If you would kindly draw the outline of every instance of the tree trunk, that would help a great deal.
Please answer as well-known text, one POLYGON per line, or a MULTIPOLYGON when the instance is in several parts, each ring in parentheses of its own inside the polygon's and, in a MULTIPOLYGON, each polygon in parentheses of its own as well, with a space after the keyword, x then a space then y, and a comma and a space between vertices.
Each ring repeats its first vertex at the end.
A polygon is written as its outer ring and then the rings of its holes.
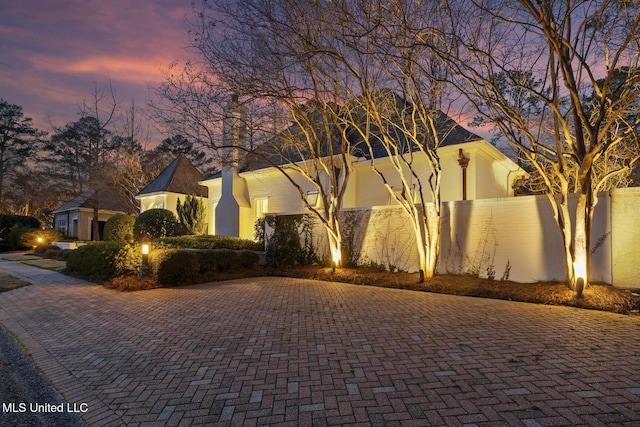
POLYGON ((94 195, 93 206, 93 213, 92 224, 93 238, 92 240, 96 241, 100 241, 101 239, 99 225, 99 193, 96 191, 94 195))
POLYGON ((588 194, 582 191, 579 196, 576 208, 576 213, 572 269, 572 279, 571 286, 580 296, 588 281, 588 275, 587 266, 590 264, 588 259, 590 254, 589 247, 590 219, 589 221, 588 194))
POLYGON ((342 265, 341 242, 339 237, 339 233, 335 233, 329 230, 328 235, 329 245, 331 258, 332 268, 338 268, 342 265))

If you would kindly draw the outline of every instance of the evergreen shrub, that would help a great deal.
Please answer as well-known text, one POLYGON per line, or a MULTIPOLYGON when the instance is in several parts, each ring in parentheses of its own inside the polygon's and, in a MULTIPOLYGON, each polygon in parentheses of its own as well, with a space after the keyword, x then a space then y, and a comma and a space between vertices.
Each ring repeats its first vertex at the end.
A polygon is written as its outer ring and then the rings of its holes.
POLYGON ((140 250, 134 245, 115 242, 96 242, 82 246, 74 250, 68 255, 67 264, 67 270, 85 276, 102 280, 107 280, 122 275, 138 274, 141 263, 141 257, 140 250))
POLYGON ((29 216, 12 215, 6 214, 0 214, 0 240, 2 239, 6 240, 9 233, 14 226, 18 225, 29 228, 40 229, 41 227, 41 223, 37 218, 29 216))
POLYGON ((7 241, 13 250, 31 249, 41 244, 47 244, 52 242, 61 240, 63 236, 58 231, 51 229, 44 229, 25 227, 17 225, 12 228, 7 237, 7 241), (42 242, 38 243, 38 238, 42 238, 42 242))
POLYGON ((176 235, 178 228, 178 222, 174 213, 166 209, 150 209, 140 214, 135 220, 133 230, 134 239, 139 240, 143 238, 156 239, 176 235))
POLYGON ((133 241, 133 231, 136 218, 130 215, 122 214, 117 214, 107 220, 104 227, 104 241, 113 241, 127 243, 133 241))
POLYGON ((282 215, 272 216, 270 215, 266 217, 265 221, 273 230, 266 240, 266 258, 267 264, 276 267, 284 265, 307 265, 317 262, 317 257, 313 243, 313 235, 314 219, 309 215, 282 215))
POLYGON ((72 249, 64 249, 59 251, 57 256, 56 259, 62 261, 67 261, 68 258, 73 251, 72 249))
POLYGON ((195 283, 197 277, 200 271, 200 267, 199 258, 196 251, 180 250, 168 252, 157 266, 156 273, 156 279, 159 284, 163 286, 167 286, 181 284, 188 284, 195 283))
POLYGON ((169 237, 160 240, 161 243, 169 247, 181 249, 222 249, 264 251, 264 244, 250 240, 227 236, 207 235, 205 236, 191 236, 169 237))
POLYGON ((37 246, 34 250, 34 254, 37 255, 42 255, 48 250, 55 250, 60 251, 60 247, 50 244, 42 244, 37 246))
POLYGON ((61 250, 59 248, 55 249, 48 249, 42 254, 43 258, 52 259, 57 259, 58 256, 61 250))
POLYGON ((238 261, 241 267, 245 268, 249 268, 254 266, 259 263, 259 255, 255 251, 245 250, 237 251, 238 261))

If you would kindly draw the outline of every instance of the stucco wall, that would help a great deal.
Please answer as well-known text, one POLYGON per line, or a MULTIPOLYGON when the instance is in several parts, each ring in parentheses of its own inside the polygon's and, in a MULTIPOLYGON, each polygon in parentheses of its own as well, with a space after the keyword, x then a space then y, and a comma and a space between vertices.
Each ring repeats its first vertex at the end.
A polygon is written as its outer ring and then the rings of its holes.
MULTIPOLYGON (((443 205, 442 241, 439 271, 458 273, 478 273, 482 276, 487 276, 487 269, 492 265, 497 279, 502 278, 508 262, 510 266, 509 279, 520 282, 531 282, 541 280, 566 280, 562 237, 554 218, 550 203, 546 196, 528 196, 521 197, 452 202, 443 205)), ((592 273, 591 280, 611 283, 611 236, 609 222, 610 203, 608 195, 602 194, 594 216, 594 226, 592 232, 592 273)), ((575 197, 571 197, 571 206, 575 204, 575 197)))
MULTIPOLYGON (((488 268, 492 266, 496 279, 500 280, 509 264, 509 279, 518 282, 532 282, 544 280, 565 280, 566 272, 561 234, 555 222, 549 200, 545 195, 520 197, 448 202, 443 204, 441 230, 441 249, 438 270, 442 273, 472 273, 486 277, 488 268)), ((606 193, 600 194, 592 232, 592 268, 590 280, 610 283, 623 287, 637 287, 637 261, 640 257, 640 250, 635 243, 640 237, 640 230, 631 211, 640 201, 640 188, 615 194, 613 199, 606 193), (619 216, 625 218, 613 231, 611 225, 613 200, 614 223, 619 216)), ((410 271, 418 271, 418 261, 413 230, 407 214, 397 205, 367 209, 346 209, 343 214, 343 235, 350 244, 360 264, 374 263, 410 271)), ((324 230, 318 226, 315 233, 324 240, 324 230)), ((576 197, 571 197, 571 205, 575 206, 576 197)))
POLYGON ((612 191, 611 197, 612 205, 611 213, 612 219, 612 273, 614 285, 618 287, 640 289, 639 265, 640 259, 640 216, 637 211, 640 206, 640 188, 626 188, 612 191))

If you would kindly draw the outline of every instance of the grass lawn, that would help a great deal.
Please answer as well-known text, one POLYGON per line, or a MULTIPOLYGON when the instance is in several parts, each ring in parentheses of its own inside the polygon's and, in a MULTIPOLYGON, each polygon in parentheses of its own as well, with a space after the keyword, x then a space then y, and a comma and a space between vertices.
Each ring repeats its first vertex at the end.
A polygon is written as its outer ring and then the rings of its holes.
POLYGON ((14 277, 3 271, 0 271, 0 292, 8 291, 10 290, 19 288, 25 286, 30 285, 30 283, 21 280, 14 277))
POLYGON ((26 260, 21 260, 23 263, 41 268, 55 271, 59 272, 63 271, 66 267, 66 262, 52 259, 48 259, 37 257, 26 260))
POLYGON ((28 254, 16 254, 14 255, 7 255, 3 256, 4 259, 8 261, 17 261, 36 260, 41 259, 43 258, 34 255, 28 254))

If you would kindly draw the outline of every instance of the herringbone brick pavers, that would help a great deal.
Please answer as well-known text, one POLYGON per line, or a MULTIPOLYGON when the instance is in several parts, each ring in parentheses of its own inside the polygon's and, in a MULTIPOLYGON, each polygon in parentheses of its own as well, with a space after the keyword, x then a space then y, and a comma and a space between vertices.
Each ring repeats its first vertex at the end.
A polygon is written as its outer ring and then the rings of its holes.
POLYGON ((22 343, 62 396, 71 403, 88 403, 88 412, 80 414, 88 425, 308 425, 479 425, 640 425, 640 317, 573 309, 284 278, 260 278, 131 293, 121 293, 90 285, 39 284, 0 294, 0 320, 22 343))

